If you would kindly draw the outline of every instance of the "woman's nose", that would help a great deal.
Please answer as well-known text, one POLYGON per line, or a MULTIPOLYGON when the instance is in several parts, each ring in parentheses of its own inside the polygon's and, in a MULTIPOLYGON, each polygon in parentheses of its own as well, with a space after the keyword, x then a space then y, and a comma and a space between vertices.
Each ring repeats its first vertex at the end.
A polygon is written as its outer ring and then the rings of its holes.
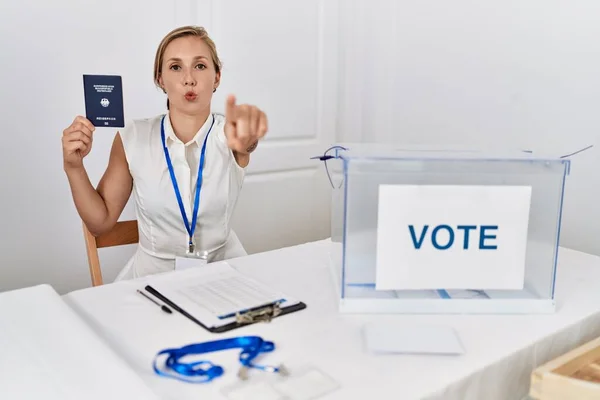
POLYGON ((184 76, 184 85, 187 86, 195 86, 195 82, 196 83, 192 75, 193 74, 187 73, 184 76))

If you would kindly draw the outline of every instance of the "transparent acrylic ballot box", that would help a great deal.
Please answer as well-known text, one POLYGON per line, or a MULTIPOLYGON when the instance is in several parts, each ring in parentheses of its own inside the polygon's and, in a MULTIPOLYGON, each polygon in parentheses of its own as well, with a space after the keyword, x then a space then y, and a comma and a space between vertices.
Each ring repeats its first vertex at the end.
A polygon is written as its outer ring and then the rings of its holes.
POLYGON ((331 148, 324 158, 332 187, 332 215, 331 256, 333 277, 340 301, 338 310, 345 313, 424 313, 523 314, 552 313, 555 309, 554 295, 562 208, 566 179, 571 163, 567 158, 540 156, 523 150, 513 152, 407 149, 371 144, 350 144, 331 148))

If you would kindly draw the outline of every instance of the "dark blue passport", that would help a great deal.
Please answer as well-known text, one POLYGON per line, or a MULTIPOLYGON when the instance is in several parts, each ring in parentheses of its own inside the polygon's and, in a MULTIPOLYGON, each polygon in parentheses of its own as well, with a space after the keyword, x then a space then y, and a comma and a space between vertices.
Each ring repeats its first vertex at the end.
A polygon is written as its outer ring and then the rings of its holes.
POLYGON ((83 75, 84 92, 85 100, 86 118, 90 120, 95 127, 124 127, 124 117, 123 94, 122 81, 121 76, 107 75, 83 75))

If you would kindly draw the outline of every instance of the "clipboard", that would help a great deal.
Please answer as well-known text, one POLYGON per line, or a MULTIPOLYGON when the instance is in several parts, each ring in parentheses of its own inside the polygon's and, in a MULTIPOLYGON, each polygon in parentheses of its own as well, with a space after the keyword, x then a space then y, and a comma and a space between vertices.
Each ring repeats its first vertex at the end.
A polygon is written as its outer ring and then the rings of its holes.
POLYGON ((199 267, 179 280, 172 280, 167 283, 159 282, 152 285, 146 285, 145 290, 176 311, 211 333, 223 333, 245 326, 261 322, 269 323, 274 319, 307 308, 305 303, 268 289, 259 282, 242 274, 225 262, 218 262, 199 267), (224 311, 215 305, 212 311, 207 304, 202 304, 205 299, 208 303, 212 297, 216 299, 234 296, 235 289, 245 294, 252 289, 266 297, 275 300, 249 306, 245 305, 224 311), (231 284, 234 289, 229 292, 223 285, 224 295, 219 294, 219 285, 231 284))

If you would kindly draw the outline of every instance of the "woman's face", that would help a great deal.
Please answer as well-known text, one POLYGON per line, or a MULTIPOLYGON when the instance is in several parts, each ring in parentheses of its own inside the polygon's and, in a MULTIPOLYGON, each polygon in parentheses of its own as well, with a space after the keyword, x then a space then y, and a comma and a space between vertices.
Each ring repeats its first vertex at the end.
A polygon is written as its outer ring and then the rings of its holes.
POLYGON ((162 71, 159 82, 168 95, 171 109, 175 108, 182 112, 192 114, 200 112, 210 107, 213 91, 218 86, 220 75, 216 73, 208 45, 199 37, 187 36, 173 40, 165 50, 162 66, 162 71))

